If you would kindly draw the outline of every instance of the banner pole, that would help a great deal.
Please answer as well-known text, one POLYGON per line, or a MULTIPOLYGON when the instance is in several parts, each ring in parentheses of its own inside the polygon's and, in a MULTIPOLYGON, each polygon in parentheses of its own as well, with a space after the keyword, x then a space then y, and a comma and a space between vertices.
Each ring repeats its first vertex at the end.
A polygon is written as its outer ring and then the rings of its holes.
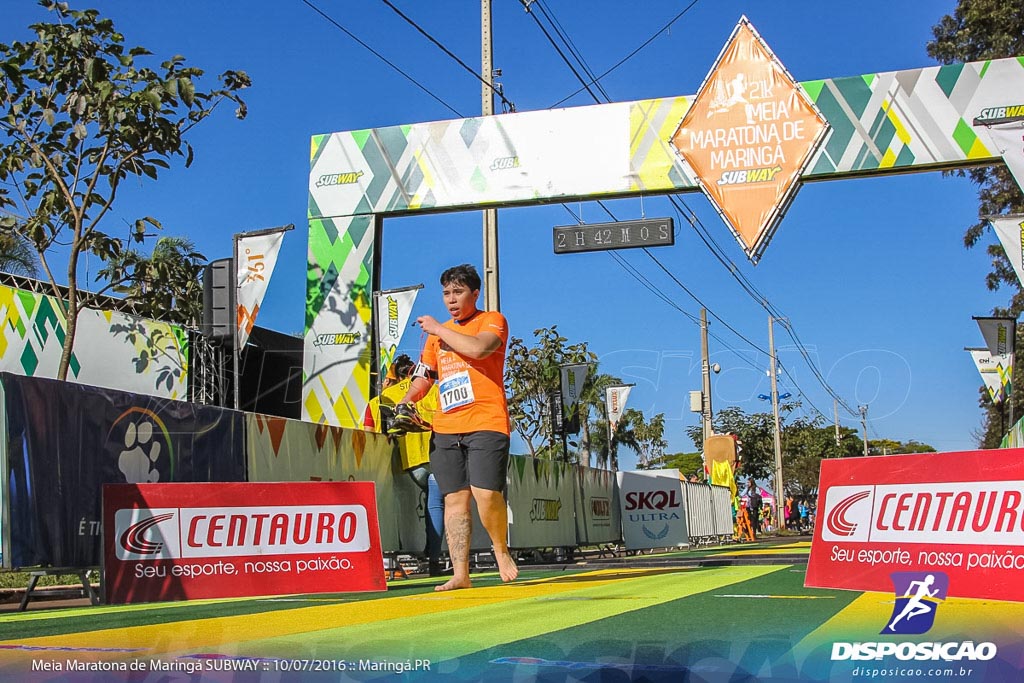
POLYGON ((1013 375, 1015 362, 1016 342, 1016 330, 1017 324, 1015 318, 1011 326, 1009 361, 1010 369, 1007 390, 1007 399, 1009 403, 1009 429, 1012 431, 1015 425, 1015 415, 1013 401, 1013 375))
POLYGON ((232 271, 235 307, 233 313, 234 322, 233 327, 233 400, 234 410, 240 410, 240 356, 238 326, 238 296, 239 292, 238 281, 238 250, 239 234, 233 235, 233 248, 232 271))

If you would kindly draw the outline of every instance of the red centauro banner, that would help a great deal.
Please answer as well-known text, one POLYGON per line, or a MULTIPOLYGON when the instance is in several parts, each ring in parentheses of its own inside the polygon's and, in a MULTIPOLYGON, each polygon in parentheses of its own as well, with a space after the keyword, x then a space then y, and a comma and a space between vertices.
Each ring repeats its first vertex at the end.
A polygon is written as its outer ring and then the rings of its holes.
POLYGON ((806 578, 806 586, 891 592, 893 572, 942 572, 949 576, 948 595, 1024 602, 1024 460, 1024 448, 950 453, 936 453, 825 460, 821 464, 817 519, 806 578))
POLYGON ((221 597, 386 590, 373 482, 303 482, 299 483, 226 483, 120 484, 103 486, 104 586, 107 603, 126 603, 221 597))

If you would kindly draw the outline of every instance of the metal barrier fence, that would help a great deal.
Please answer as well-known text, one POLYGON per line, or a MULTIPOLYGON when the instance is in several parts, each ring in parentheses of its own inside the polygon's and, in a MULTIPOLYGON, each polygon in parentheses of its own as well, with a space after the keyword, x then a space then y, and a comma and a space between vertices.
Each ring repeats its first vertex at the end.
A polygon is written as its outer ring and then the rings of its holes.
POLYGON ((682 482, 685 504, 690 545, 698 545, 718 541, 725 537, 731 537, 733 532, 730 491, 727 487, 710 485, 702 483, 682 482))
MULTIPOLYGON (((43 567, 89 568, 100 564, 101 490, 106 483, 171 482, 369 481, 375 482, 382 548, 389 553, 421 554, 425 546, 424 494, 400 468, 395 441, 378 434, 266 416, 52 380, 0 373, 0 481, 8 482, 0 496, 0 561, 2 568, 43 567)), ((729 489, 680 481, 677 470, 645 473, 660 482, 623 500, 616 472, 518 456, 509 463, 510 546, 522 549, 623 545, 627 511, 634 527, 648 523, 647 540, 668 539, 664 519, 686 517, 688 529, 669 545, 702 543, 732 534, 729 489)), ((473 549, 486 550, 490 544, 480 524, 474 522, 473 549)))

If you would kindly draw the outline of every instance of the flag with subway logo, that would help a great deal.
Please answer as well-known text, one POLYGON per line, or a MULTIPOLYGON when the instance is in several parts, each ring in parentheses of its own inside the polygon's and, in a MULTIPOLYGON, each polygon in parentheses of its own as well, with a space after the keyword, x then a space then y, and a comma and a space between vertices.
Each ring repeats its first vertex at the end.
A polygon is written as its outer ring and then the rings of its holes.
POLYGON ((374 297, 377 338, 379 346, 379 368, 382 377, 386 375, 394 359, 408 325, 416 298, 423 285, 418 285, 377 292, 374 297))
MULTIPOLYGON (((988 131, 1011 174, 1020 188, 1024 192, 1024 120, 1017 120, 988 127, 988 131)), ((1024 107, 1007 107, 1008 111, 1003 111, 1004 115, 1023 116, 1024 107)))

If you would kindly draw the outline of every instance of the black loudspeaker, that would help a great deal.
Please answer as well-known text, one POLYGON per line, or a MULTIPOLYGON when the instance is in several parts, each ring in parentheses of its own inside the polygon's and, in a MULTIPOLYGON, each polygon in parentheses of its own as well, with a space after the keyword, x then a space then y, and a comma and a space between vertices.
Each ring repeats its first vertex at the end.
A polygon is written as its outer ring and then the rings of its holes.
POLYGON ((232 258, 224 258, 209 263, 203 271, 203 314, 201 333, 209 339, 233 346, 234 333, 237 317, 236 303, 235 270, 232 258))

